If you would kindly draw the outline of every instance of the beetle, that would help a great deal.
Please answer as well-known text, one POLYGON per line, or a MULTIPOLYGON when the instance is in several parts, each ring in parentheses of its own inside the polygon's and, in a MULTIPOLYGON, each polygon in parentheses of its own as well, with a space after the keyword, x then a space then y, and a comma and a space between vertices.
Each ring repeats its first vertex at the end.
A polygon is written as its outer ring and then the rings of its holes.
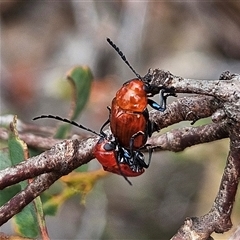
POLYGON ((127 111, 123 109, 116 103, 116 99, 114 97, 110 111, 109 117, 110 125, 111 130, 121 146, 130 149, 138 149, 142 147, 146 142, 148 136, 151 136, 151 134, 154 130, 158 130, 157 125, 149 120, 149 114, 147 108, 142 112, 135 112, 127 111))
POLYGON ((147 138, 151 136, 153 132, 158 131, 159 129, 155 122, 149 121, 149 113, 147 107, 148 104, 153 108, 159 111, 164 111, 166 108, 166 101, 168 96, 176 96, 174 89, 170 88, 155 86, 157 85, 150 84, 149 79, 146 77, 142 78, 133 68, 127 60, 125 56, 119 48, 108 38, 107 39, 108 43, 111 45, 137 77, 126 82, 123 85, 117 92, 115 96, 112 101, 109 115, 109 118, 103 126, 105 126, 110 122, 110 127, 113 134, 116 138, 120 145, 125 148, 131 151, 139 149, 145 145, 147 138), (148 98, 160 93, 160 102, 159 104, 148 98))
POLYGON ((105 137, 101 137, 96 145, 95 149, 94 150, 94 154, 95 156, 102 165, 104 170, 107 171, 128 177, 133 177, 141 175, 145 170, 143 169, 148 167, 148 163, 147 165, 144 160, 144 155, 139 151, 134 151, 132 156, 128 150, 122 147, 118 144, 117 144, 115 140, 110 140, 105 137))
POLYGON ((107 135, 107 134, 103 132, 101 127, 100 134, 86 127, 71 120, 57 116, 51 115, 40 115, 32 119, 35 120, 42 118, 49 118, 54 119, 71 124, 79 128, 83 129, 92 133, 100 137, 95 147, 94 148, 93 153, 96 158, 102 166, 105 171, 111 172, 123 176, 127 182, 131 185, 131 182, 126 177, 135 177, 140 175, 144 173, 145 169, 143 168, 148 168, 151 157, 150 153, 148 165, 145 161, 143 153, 139 151, 134 151, 130 153, 130 152, 119 144, 112 134, 107 135))

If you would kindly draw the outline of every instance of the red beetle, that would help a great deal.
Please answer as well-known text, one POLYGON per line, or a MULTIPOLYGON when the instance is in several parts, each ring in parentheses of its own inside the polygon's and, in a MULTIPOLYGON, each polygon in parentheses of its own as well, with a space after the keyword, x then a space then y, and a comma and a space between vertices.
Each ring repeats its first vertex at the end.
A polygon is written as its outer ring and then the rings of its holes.
MULTIPOLYGON (((148 168, 148 164, 145 163, 144 159, 144 155, 139 151, 133 151, 133 152, 132 156, 129 151, 125 149, 118 144, 116 142, 114 138, 114 140, 110 140, 105 137, 101 137, 96 145, 96 146, 94 150, 94 154, 97 159, 101 164, 102 165, 104 170, 107 171, 120 175, 122 175, 131 185, 131 182, 126 178, 129 177, 135 177, 140 175, 144 173, 144 168, 148 168)), ((112 136, 112 134, 110 138, 114 137, 112 136)))
POLYGON ((121 146, 128 149, 132 152, 133 150, 137 150, 145 145, 147 138, 151 136, 154 131, 158 131, 159 129, 157 125, 149 120, 149 115, 147 107, 148 104, 153 108, 160 111, 164 111, 166 108, 166 101, 168 96, 175 96, 174 90, 163 87, 156 86, 150 84, 147 78, 142 78, 132 67, 129 63, 124 55, 116 45, 108 38, 107 39, 108 43, 114 48, 124 61, 130 68, 135 74, 137 78, 128 81, 117 91, 116 96, 112 101, 110 112, 109 120, 104 124, 104 126, 110 122, 110 127, 113 134, 121 146), (153 95, 160 93, 160 104, 148 98, 153 95))
POLYGON ((36 117, 32 120, 36 120, 40 118, 50 118, 69 123, 80 128, 93 133, 101 137, 100 138, 96 145, 94 149, 94 155, 99 162, 103 167, 104 170, 117 174, 121 175, 127 180, 130 185, 132 183, 126 177, 133 177, 141 175, 149 165, 145 163, 144 159, 144 155, 139 151, 132 151, 132 154, 126 149, 120 146, 120 145, 116 140, 113 135, 106 135, 101 129, 100 134, 86 127, 75 122, 58 116, 48 115, 43 115, 36 117))
POLYGON ((149 115, 146 107, 143 112, 135 112, 127 111, 121 108, 116 102, 116 98, 114 98, 112 102, 112 106, 110 110, 110 114, 109 118, 111 130, 119 143, 123 147, 127 148, 131 145, 133 149, 138 149, 142 147, 146 142, 149 135, 148 133, 152 133, 154 129, 158 130, 149 119, 149 115))

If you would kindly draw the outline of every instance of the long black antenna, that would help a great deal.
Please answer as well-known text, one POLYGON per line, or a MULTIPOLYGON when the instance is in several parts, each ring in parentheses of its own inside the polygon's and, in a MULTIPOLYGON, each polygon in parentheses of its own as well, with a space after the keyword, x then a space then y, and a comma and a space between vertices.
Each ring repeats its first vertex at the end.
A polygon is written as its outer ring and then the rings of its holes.
POLYGON ((119 47, 116 46, 110 38, 107 38, 107 42, 111 45, 120 56, 122 59, 128 66, 133 72, 137 77, 138 78, 142 80, 142 77, 135 71, 126 58, 126 57, 123 53, 119 48, 119 47))
POLYGON ((47 118, 56 119, 56 120, 68 123, 82 129, 92 133, 98 136, 102 137, 104 136, 100 134, 82 125, 75 122, 76 121, 69 120, 65 118, 59 117, 61 116, 47 115, 42 115, 40 116, 34 117, 33 120, 36 120, 42 118, 47 118))

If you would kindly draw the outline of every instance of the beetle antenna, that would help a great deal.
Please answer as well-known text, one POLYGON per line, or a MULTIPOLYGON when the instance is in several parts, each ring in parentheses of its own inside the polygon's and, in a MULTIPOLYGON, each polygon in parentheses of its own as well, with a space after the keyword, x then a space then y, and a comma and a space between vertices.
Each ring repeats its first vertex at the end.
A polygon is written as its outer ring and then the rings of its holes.
POLYGON ((82 125, 77 123, 77 122, 64 118, 60 117, 61 116, 47 115, 43 115, 35 117, 32 119, 35 120, 42 118, 47 118, 56 119, 56 120, 68 123, 82 129, 92 133, 98 136, 102 137, 102 135, 96 132, 95 131, 88 128, 82 125))
POLYGON ((107 41, 114 49, 120 56, 122 59, 128 66, 133 72, 137 77, 138 78, 142 80, 142 78, 133 68, 128 61, 126 57, 123 53, 119 48, 119 47, 116 46, 110 38, 107 38, 107 41))

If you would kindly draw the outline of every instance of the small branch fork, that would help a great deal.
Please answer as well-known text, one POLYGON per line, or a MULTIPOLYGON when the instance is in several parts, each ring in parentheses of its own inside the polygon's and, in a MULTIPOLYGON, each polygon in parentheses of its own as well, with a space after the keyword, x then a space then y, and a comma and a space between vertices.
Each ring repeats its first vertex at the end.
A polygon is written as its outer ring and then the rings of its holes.
MULTIPOLYGON (((240 106, 240 76, 226 72, 221 75, 220 80, 192 80, 174 76, 170 73, 157 69, 150 70, 146 76, 152 83, 159 86, 174 87, 177 93, 183 93, 198 94, 195 96, 190 96, 181 98, 168 105, 166 112, 150 111, 150 118, 161 128, 163 128, 182 121, 190 121, 193 123, 201 118, 211 117, 213 122, 199 127, 188 127, 173 130, 161 135, 157 134, 148 140, 147 144, 156 151, 162 151, 167 150, 177 152, 194 145, 226 138, 230 138, 230 144, 229 153, 218 194, 209 213, 199 217, 187 218, 182 226, 172 239, 208 239, 212 232, 222 233, 229 230, 232 225, 230 218, 240 177, 240 116, 239 112, 240 106)), ((43 138, 24 131, 19 134, 20 138, 26 142, 29 146, 43 149, 46 151, 41 154, 15 166, 0 171, 0 190, 29 178, 35 179, 22 191, 16 195, 4 205, 0 209, 0 225, 6 222, 14 215, 19 212, 29 203, 47 189, 57 180, 62 176, 67 174, 83 164, 87 163, 94 158, 92 151, 98 139, 95 136, 84 140, 70 139, 62 141, 50 138, 43 138)), ((7 139, 8 135, 6 130, 0 128, 0 139, 7 139)))

